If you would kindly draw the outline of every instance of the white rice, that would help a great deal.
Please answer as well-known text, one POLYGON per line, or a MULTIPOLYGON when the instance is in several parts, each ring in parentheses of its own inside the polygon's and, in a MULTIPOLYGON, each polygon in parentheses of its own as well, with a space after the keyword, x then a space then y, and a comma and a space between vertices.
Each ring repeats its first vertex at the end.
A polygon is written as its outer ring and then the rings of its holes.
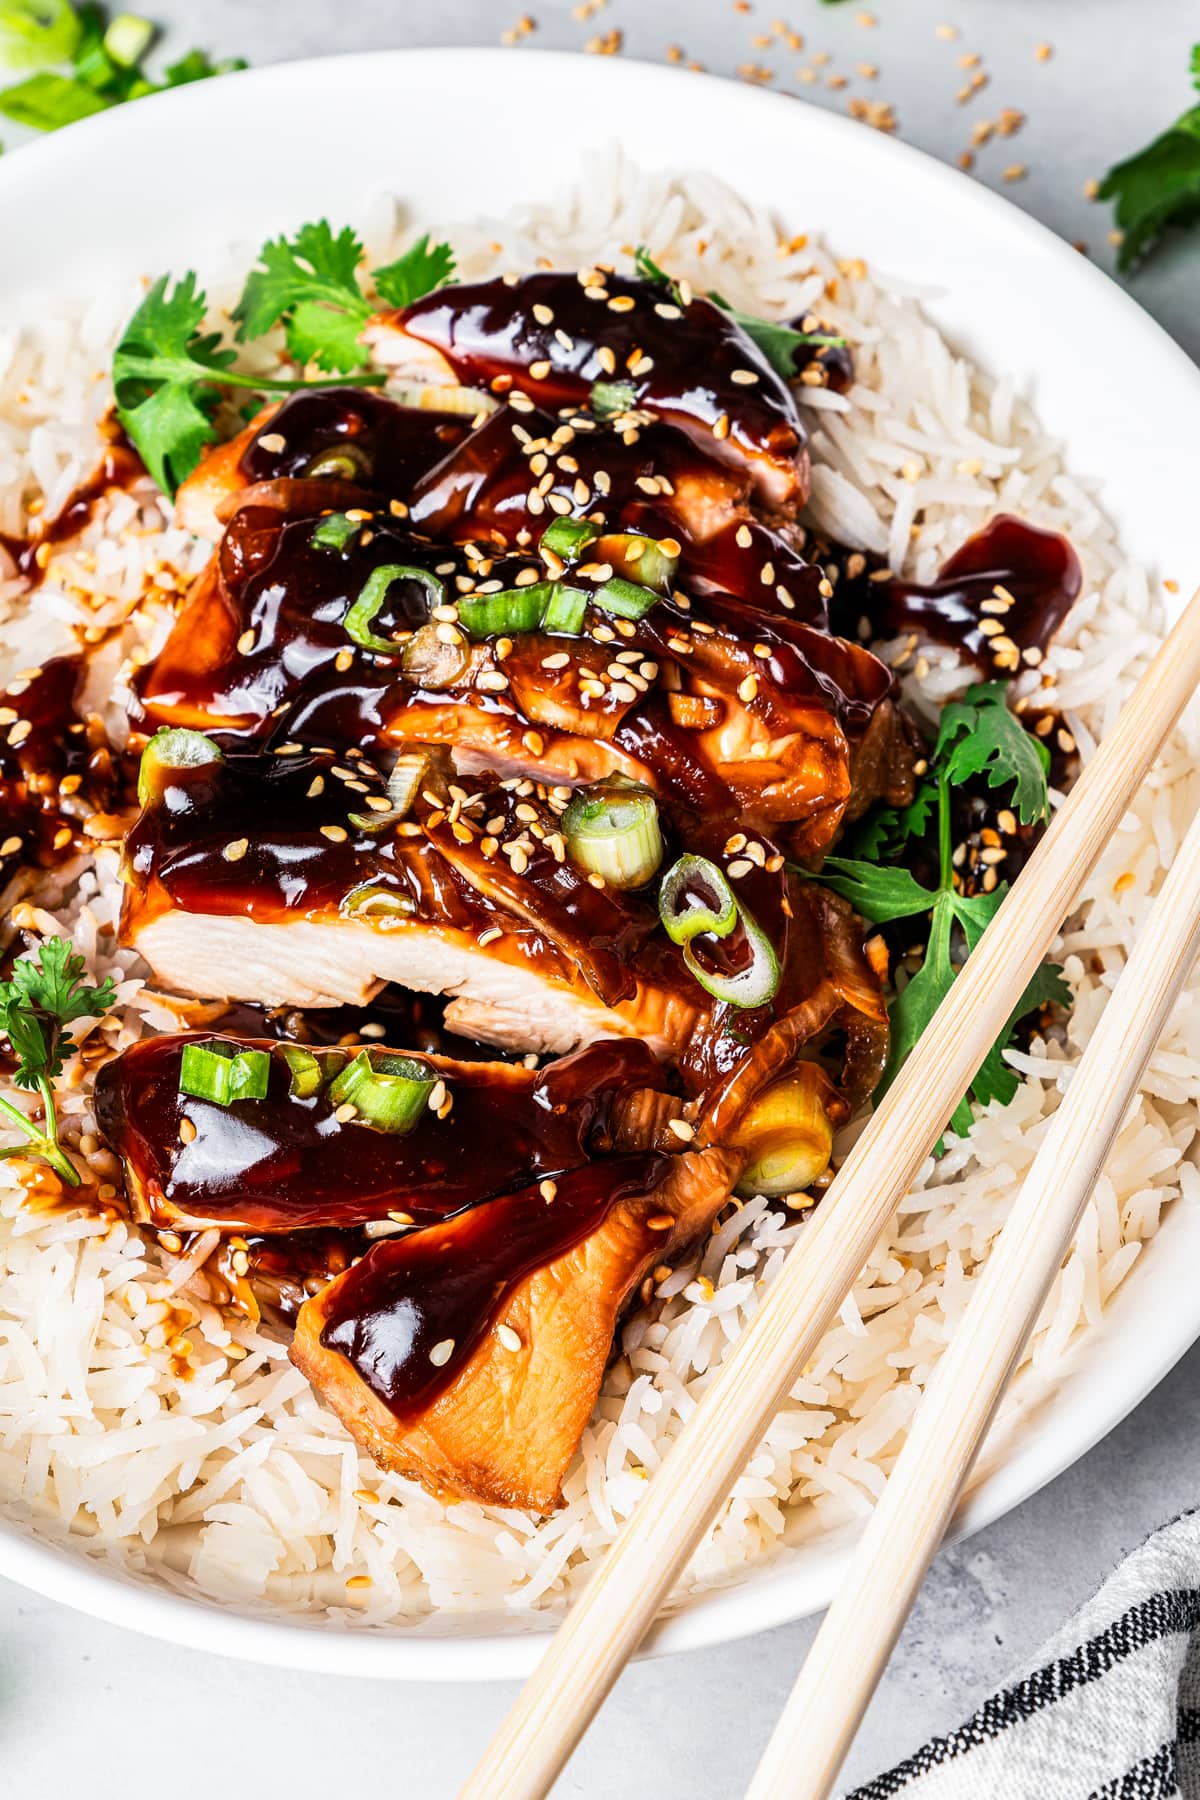
MULTIPOLYGON (((382 1624, 442 1610, 524 1610, 558 1603, 615 1535, 803 1225, 755 1201, 728 1216, 695 1263, 662 1286, 663 1302, 631 1318, 566 1487, 568 1505, 550 1520, 469 1504, 445 1505, 362 1456, 277 1343, 223 1318, 184 1289, 197 1259, 182 1267, 127 1225, 23 1209, 21 1187, 0 1189, 0 1501, 7 1516, 46 1536, 87 1538, 90 1549, 187 1590, 344 1622, 382 1624)), ((812 513, 822 526, 922 577, 998 508, 1069 533, 1085 565, 1085 591, 1039 682, 1089 756, 1154 647, 1163 619, 1145 572, 1123 558, 1083 479, 1070 475, 1011 380, 991 381, 952 350, 910 294, 802 239, 782 242, 775 222, 707 177, 683 179, 634 171, 613 154, 590 168, 571 198, 454 232, 464 273, 617 259, 642 242, 674 270, 764 315, 816 306, 854 341, 858 382, 848 397, 804 389, 816 467, 812 513)), ((1077 998, 1065 1039, 1010 1055, 1023 1083, 1011 1106, 989 1108, 936 1167, 930 1162, 693 1562, 680 1593, 732 1578, 788 1540, 822 1533, 868 1511, 897 1453, 913 1409, 1138 930, 1162 869, 1200 802, 1196 722, 1177 734, 1109 847, 1057 949, 1077 998)), ((1200 987, 1182 997, 1049 1300, 1007 1411, 1052 1383, 1072 1337, 1091 1328, 1174 1200, 1200 1196, 1200 1178, 1188 1160, 1200 1081, 1200 987)), ((171 524, 169 508, 148 491, 117 497, 77 544, 59 552, 30 606, 0 555, 0 593, 7 668, 43 658, 77 625, 127 624, 94 678, 95 703, 120 720, 112 689, 120 656, 161 636, 172 598, 207 554, 171 524)), ((112 337, 138 298, 135 288, 96 300, 82 316, 0 335, 0 532, 21 532, 32 510, 54 511, 94 462, 112 337)), ((118 1046, 175 1022, 168 999, 152 997, 136 958, 114 946, 119 897, 115 850, 102 847, 63 911, 29 915, 37 931, 69 930, 95 969, 117 976, 120 1003, 102 1028, 118 1046)), ((63 1110, 73 1138, 95 1128, 78 1061, 70 1066, 63 1110)), ((911 696, 932 711, 960 677, 937 656, 911 696)), ((373 256, 393 255, 398 234, 390 204, 367 227, 373 256)), ((227 303, 236 292, 245 259, 209 284, 227 303)))

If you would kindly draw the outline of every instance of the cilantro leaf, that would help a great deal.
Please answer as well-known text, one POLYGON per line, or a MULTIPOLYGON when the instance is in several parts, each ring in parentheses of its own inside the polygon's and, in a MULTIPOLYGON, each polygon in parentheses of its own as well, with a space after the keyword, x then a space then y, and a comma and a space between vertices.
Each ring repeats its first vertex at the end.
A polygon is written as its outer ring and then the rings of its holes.
POLYGON ((113 356, 113 383, 118 416, 154 479, 168 494, 194 470, 203 449, 218 437, 211 419, 219 398, 218 381, 228 373, 235 352, 219 348, 217 336, 200 331, 207 303, 190 270, 170 289, 167 275, 154 284, 128 324, 113 356))
POLYGON ((407 306, 451 280, 455 272, 456 262, 454 251, 447 242, 431 243, 426 233, 395 261, 372 271, 372 280, 379 295, 387 304, 399 308, 407 306))
POLYGON ((891 1044, 887 1068, 879 1091, 886 1091, 929 1024, 957 974, 950 958, 952 911, 944 902, 935 905, 928 944, 921 967, 899 991, 890 1008, 891 1044))
MULTIPOLYGON (((213 416, 223 388, 236 387, 261 392, 290 392, 325 384, 321 382, 246 375, 234 370, 235 351, 221 345, 219 335, 202 331, 207 301, 190 270, 171 287, 167 275, 154 284, 131 319, 114 353, 112 376, 118 417, 153 477, 168 495, 194 470, 205 448, 218 438, 213 416)), ((321 330, 325 353, 345 345, 346 321, 320 302, 307 303, 293 324, 306 360, 319 360, 316 333, 321 330)), ((381 385, 385 378, 381 372, 342 375, 346 385, 381 385)))
MULTIPOLYGON (((944 708, 931 761, 935 778, 921 782, 907 809, 880 809, 848 840, 859 854, 827 857, 819 878, 849 901, 863 917, 879 925, 924 914, 930 919, 922 965, 899 987, 889 1007, 891 1046, 880 1094, 890 1085, 959 975, 963 951, 973 953, 1007 893, 1006 883, 970 896, 958 891, 952 857, 952 789, 982 774, 991 787, 1012 789, 1012 806, 1027 825, 1042 819, 1048 810, 1047 771, 1049 759, 1041 742, 1026 732, 1007 704, 1005 683, 980 683, 944 708), (936 825, 937 889, 925 888, 905 866, 881 860, 896 855, 911 840, 928 843, 936 825)), ((980 1104, 1013 1098, 1018 1081, 1002 1056, 1018 1020, 1034 1008, 1048 1003, 1067 1004, 1071 996, 1057 968, 1045 964, 1035 975, 952 1115, 952 1128, 962 1136, 971 1128, 973 1099, 980 1104)))
MULTIPOLYGON (((822 333, 806 333, 776 321, 762 319, 730 307, 725 307, 742 330, 755 344, 778 375, 788 382, 797 374, 797 351, 806 346, 844 346, 847 341, 844 336, 822 333)), ((723 305, 714 293, 709 297, 723 305)))
POLYGON ((1060 965, 1045 962, 1034 973, 997 1042, 989 1052, 971 1084, 972 1097, 982 1106, 995 1099, 1006 1105, 1016 1095, 1019 1083, 1015 1072, 1003 1058, 1003 1050, 1009 1046, 1016 1024, 1030 1013, 1049 1005, 1069 1007, 1073 997, 1060 965))
POLYGON ((49 1163, 68 1185, 78 1186, 79 1176, 58 1142, 58 1129, 52 1080, 63 1071, 63 1030, 76 1019, 105 1014, 116 998, 111 976, 96 986, 85 981, 86 962, 69 941, 55 937, 44 944, 37 956, 22 956, 13 963, 11 979, 0 983, 0 1030, 7 1036, 16 1060, 13 1080, 17 1086, 39 1092, 45 1115, 45 1129, 41 1132, 25 1114, 0 1095, 0 1110, 29 1142, 0 1150, 0 1158, 20 1154, 36 1156, 49 1163))
MULTIPOLYGON (((775 372, 785 380, 791 380, 797 372, 797 352, 803 345, 844 346, 847 340, 841 336, 822 333, 806 333, 781 322, 763 319, 737 310, 716 291, 709 290, 707 298, 728 314, 757 347, 775 372)), ((678 291, 671 279, 640 244, 634 251, 634 271, 643 278, 672 289, 678 300, 678 291)))
POLYGON ((994 681, 969 687, 963 700, 950 702, 943 710, 934 758, 951 782, 958 785, 983 772, 992 789, 1012 784, 1012 805, 1022 822, 1029 825, 1044 818, 1048 811, 1047 778, 1050 758, 1043 743, 1024 728, 1006 703, 1006 684, 994 681))
POLYGON ((863 917, 877 924, 926 913, 937 904, 938 894, 924 887, 904 867, 888 867, 866 861, 830 856, 824 862, 821 878, 824 883, 850 902, 863 917))
POLYGON ((909 805, 901 809, 877 806, 873 808, 851 827, 843 843, 851 858, 880 862, 893 860, 909 841, 926 837, 933 821, 937 795, 936 784, 925 780, 919 784, 909 805))
POLYGON ((302 225, 293 239, 268 240, 260 252, 260 265, 251 271, 233 315, 242 341, 262 335, 283 320, 289 351, 301 363, 313 362, 325 370, 341 371, 363 367, 369 356, 357 339, 372 312, 358 282, 357 270, 365 252, 359 238, 349 226, 334 234, 326 219, 302 225))
POLYGON ((12 68, 41 69, 70 61, 79 42, 81 27, 75 8, 66 0, 4 0, 0 7, 0 59, 12 68))
POLYGON ((7 988, 12 988, 30 1004, 54 1015, 63 1027, 77 1019, 106 1012, 115 998, 111 976, 97 987, 85 982, 86 964, 83 955, 75 951, 69 940, 55 937, 44 944, 36 961, 31 957, 18 958, 13 964, 11 982, 0 985, 0 994, 7 988))
MULTIPOLYGON (((1148 145, 1109 170, 1099 188, 1098 198, 1114 202, 1115 221, 1122 233, 1117 266, 1127 272, 1147 254, 1166 231, 1200 223, 1200 104, 1184 112, 1171 126, 1148 145)), ((1200 87, 1200 44, 1193 47, 1191 67, 1195 86, 1200 87)))

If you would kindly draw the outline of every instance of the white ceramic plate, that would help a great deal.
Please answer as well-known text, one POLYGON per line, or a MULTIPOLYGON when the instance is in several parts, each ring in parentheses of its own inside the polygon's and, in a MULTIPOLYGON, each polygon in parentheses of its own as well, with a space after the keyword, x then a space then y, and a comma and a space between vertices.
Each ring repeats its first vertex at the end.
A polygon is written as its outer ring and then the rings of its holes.
MULTIPOLYGON (((83 123, 0 162, 1 307, 25 315, 41 295, 81 295, 110 278, 203 265, 234 240, 256 246, 267 234, 315 216, 356 217, 380 191, 405 196, 426 220, 464 218, 551 193, 581 153, 617 138, 637 165, 711 170, 798 228, 825 233, 837 250, 940 292, 930 309, 958 347, 1025 386, 1076 470, 1103 481, 1103 501, 1128 550, 1190 591, 1200 575, 1195 523, 1195 445, 1200 418, 1200 372, 1154 323, 1086 260, 989 191, 896 141, 793 100, 691 74, 605 59, 494 50, 439 50, 372 54, 275 67, 179 90, 83 123)), ((551 1621, 449 1616, 390 1633, 333 1629, 246 1613, 124 1578, 78 1549, 54 1549, 0 1522, 0 1572, 84 1611, 191 1646, 307 1669, 395 1678, 464 1680, 524 1675, 538 1658, 551 1621)), ((1077 1345, 1061 1383, 974 1491, 960 1522, 966 1532, 999 1517, 1075 1461, 1135 1406, 1200 1334, 1200 1214, 1178 1204, 1119 1293, 1102 1326, 1077 1345)), ((810 1613, 831 1598, 846 1545, 825 1538, 685 1607, 658 1627, 651 1649, 663 1653, 734 1638, 810 1613)))

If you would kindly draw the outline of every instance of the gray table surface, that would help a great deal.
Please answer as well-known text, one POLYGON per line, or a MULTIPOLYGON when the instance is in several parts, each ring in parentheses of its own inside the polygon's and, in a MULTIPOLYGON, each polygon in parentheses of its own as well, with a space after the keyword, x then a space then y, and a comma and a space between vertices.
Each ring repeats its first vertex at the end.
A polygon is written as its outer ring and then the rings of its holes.
MULTIPOLYGON (((890 100, 905 138, 950 161, 968 145, 971 122, 1012 106, 1028 114, 1020 135, 982 151, 975 173, 1111 267, 1108 212, 1087 203, 1083 184, 1157 131, 1188 103, 1187 54, 1200 25, 1193 0, 861 0, 878 22, 863 24, 856 0, 831 8, 810 0, 757 0, 752 11, 723 0, 619 0, 582 22, 571 0, 527 0, 536 25, 526 46, 581 49, 596 32, 624 31, 624 54, 659 61, 674 44, 714 73, 732 76, 746 63, 776 70, 773 85, 842 111, 853 94, 890 100), (968 105, 958 103, 959 56, 979 53, 991 82, 968 105), (781 16, 806 39, 801 53, 751 43, 781 16), (816 86, 796 78, 815 52, 829 52, 816 86), (1029 166, 1026 178, 1006 185, 1001 172, 1016 160, 1029 166), (954 43, 934 34, 943 22, 960 28, 954 43), (874 80, 857 72, 860 62, 878 66, 874 80), (1044 62, 1034 52, 1046 40, 1054 53, 1044 62), (845 89, 824 84, 844 71, 845 89)), ((418 1800, 450 1797, 513 1696, 510 1686, 399 1687, 265 1670, 163 1646, 76 1615, 0 1582, 0 1786, 16 1800, 74 1785, 97 1800, 159 1800, 165 1788, 190 1793, 281 1790, 306 1800, 367 1778, 371 1792, 418 1800)), ((861 1779, 955 1722, 1093 1588, 1112 1563, 1158 1523, 1200 1498, 1200 1346, 1129 1420, 1072 1470, 1001 1522, 939 1557, 866 1721, 846 1774, 861 1779)), ((630 1669, 560 1784, 560 1793, 596 1800, 612 1795, 728 1800, 740 1793, 814 1631, 804 1622, 734 1645, 630 1669)), ((168 25, 165 49, 178 53, 195 43, 257 63, 342 50, 425 44, 493 44, 521 17, 521 0, 138 0, 168 25)), ((1200 240, 1170 249, 1135 282, 1135 296, 1200 358, 1200 240)))

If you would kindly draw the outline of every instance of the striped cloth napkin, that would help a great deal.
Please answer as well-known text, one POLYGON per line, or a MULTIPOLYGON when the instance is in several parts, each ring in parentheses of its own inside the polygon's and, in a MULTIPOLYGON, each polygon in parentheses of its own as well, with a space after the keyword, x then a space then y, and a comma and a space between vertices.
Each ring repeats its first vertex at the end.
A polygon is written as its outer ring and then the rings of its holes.
POLYGON ((1190 1512, 1159 1530, 1123 1562, 1067 1626, 1041 1649, 1029 1670, 992 1695, 957 1730, 932 1740, 898 1766, 853 1790, 851 1800, 1065 1800, 1200 1800, 1200 1512, 1190 1512))

